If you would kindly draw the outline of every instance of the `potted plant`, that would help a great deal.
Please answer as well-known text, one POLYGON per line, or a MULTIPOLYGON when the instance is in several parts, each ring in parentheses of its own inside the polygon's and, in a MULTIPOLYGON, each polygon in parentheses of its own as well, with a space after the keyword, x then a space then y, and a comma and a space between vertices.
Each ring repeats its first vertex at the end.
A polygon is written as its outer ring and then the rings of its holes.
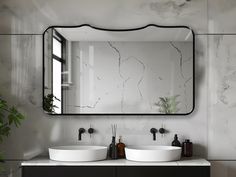
MULTIPOLYGON (((7 102, 2 98, 0 96, 0 143, 5 139, 3 138, 9 136, 9 135, 11 131, 12 126, 19 127, 21 123, 21 122, 25 117, 13 106, 9 106, 7 102)), ((1 153, 0 160, 3 161, 3 158, 1 153)))

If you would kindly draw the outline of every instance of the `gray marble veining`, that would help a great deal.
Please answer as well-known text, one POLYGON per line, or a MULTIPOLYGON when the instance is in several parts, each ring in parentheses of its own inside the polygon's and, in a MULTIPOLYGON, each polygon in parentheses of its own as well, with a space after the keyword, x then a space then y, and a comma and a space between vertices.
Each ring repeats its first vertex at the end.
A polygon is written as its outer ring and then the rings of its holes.
MULTIPOLYGON (((63 113, 71 114, 72 113, 98 113, 102 114, 111 113, 115 114, 124 113, 158 113, 163 113, 157 104, 161 98, 178 96, 177 99, 176 114, 190 113, 193 108, 193 91, 192 82, 193 72, 192 67, 193 63, 192 50, 192 42, 181 41, 169 42, 135 42, 131 41, 127 42, 113 41, 114 42, 78 41, 73 41, 71 45, 76 46, 71 49, 71 53, 77 53, 81 56, 76 55, 71 57, 72 62, 71 73, 73 80, 72 85, 64 90, 64 100, 66 100, 65 107, 63 113), (162 78, 161 82, 156 75, 162 78), (68 96, 72 93, 74 93, 72 97, 68 96), (78 57, 80 61, 77 63, 78 57), (86 62, 86 65, 81 64, 86 62), (98 80, 98 77, 103 79, 98 80), (184 63, 182 61, 189 61, 184 63)), ((46 80, 51 80, 52 78, 46 76, 46 80)))
POLYGON ((226 1, 218 0, 208 0, 208 14, 209 12, 208 27, 209 33, 221 33, 225 34, 230 33, 236 33, 236 24, 234 23, 233 22, 235 17, 236 11, 236 1, 234 0, 224 0, 226 1))
POLYGON ((208 136, 209 142, 208 148, 209 154, 209 159, 235 159, 236 145, 235 141, 236 141, 234 134, 235 130, 234 126, 236 122, 234 116, 236 113, 235 107, 236 105, 236 98, 235 94, 236 90, 236 63, 235 59, 236 55, 235 48, 236 50, 235 36, 231 35, 226 36, 222 35, 217 36, 209 36, 209 54, 210 58, 209 81, 209 132, 208 136), (225 143, 217 143, 222 139, 225 143))
POLYGON ((184 0, 142 0, 138 1, 128 0, 123 0, 119 1, 115 0, 103 0, 99 1, 93 0, 89 0, 85 1, 81 0, 68 0, 66 3, 62 0, 35 0, 31 1, 25 0, 20 1, 12 0, 2 0, 0 3, 0 15, 1 19, 0 28, 0 33, 42 33, 48 26, 55 25, 76 25, 85 23, 89 23, 97 26, 101 26, 109 28, 118 28, 120 27, 125 28, 143 26, 149 23, 153 23, 165 25, 187 25, 192 27, 199 32, 207 32, 207 0, 194 0, 190 1, 184 0))
POLYGON ((43 112, 42 105, 42 44, 42 36, 0 36, 0 60, 3 65, 0 65, 0 87, 1 93, 11 104, 16 105, 27 117, 20 128, 13 128, 11 135, 1 144, 1 148, 4 152, 6 158, 11 159, 28 159, 42 153, 47 153, 47 148, 51 146, 75 144, 89 144, 106 145, 110 144, 111 138, 109 135, 111 134, 110 125, 116 123, 118 126, 118 134, 123 136, 124 141, 127 145, 148 144, 155 144, 169 145, 173 139, 175 133, 179 134, 181 142, 186 138, 190 138, 195 144, 194 153, 197 155, 206 155, 206 133, 207 129, 206 105, 206 77, 202 71, 202 68, 206 67, 206 59, 204 49, 206 45, 206 37, 197 37, 197 63, 196 67, 197 71, 201 71, 196 76, 197 91, 195 112, 191 116, 181 117, 143 116, 118 116, 114 117, 110 116, 71 116, 63 117, 59 116, 53 117, 47 115, 43 112), (90 128, 90 124, 96 129, 96 133, 91 138, 86 134, 82 142, 77 141, 78 127, 90 128), (170 132, 163 137, 157 135, 158 140, 155 142, 153 141, 149 131, 151 127, 160 128, 163 124, 170 132), (194 130, 197 125, 202 130, 197 134, 194 130))
MULTIPOLYGON (((120 134, 124 134, 126 143, 138 144, 141 137, 146 144, 168 144, 172 139, 172 133, 179 133, 182 141, 185 138, 191 138, 196 145, 194 149, 195 154, 206 155, 206 148, 208 143, 209 158, 235 158, 235 127, 234 111, 235 100, 234 93, 235 67, 234 60, 235 36, 215 36, 209 37, 209 48, 208 50, 206 36, 197 36, 196 43, 196 107, 194 113, 186 118, 180 117, 167 118, 159 117, 120 117, 116 118, 108 116, 100 117, 68 117, 61 119, 53 119, 43 113, 41 106, 41 51, 33 47, 41 47, 41 37, 28 38, 0 36, 0 90, 2 95, 13 104, 17 105, 28 117, 19 129, 13 129, 12 135, 0 146, 5 152, 7 158, 29 158, 45 151, 48 146, 56 144, 71 144, 76 143, 76 131, 79 126, 87 126, 91 123, 100 130, 91 140, 86 136, 84 144, 110 144, 110 138, 106 136, 109 132, 110 123, 118 122, 120 129, 120 134), (152 142, 147 131, 153 124, 158 126, 163 124, 172 132, 164 138, 159 137, 158 142, 152 142), (218 143, 218 139, 225 140, 223 144, 218 143), (210 61, 206 58, 209 51, 210 61), (19 47, 23 42, 28 44, 19 47), (209 120, 208 132, 206 127, 209 120), (26 49, 32 51, 27 53, 26 49), (197 134, 196 129, 200 130, 197 134), (14 147, 18 147, 16 151, 14 147)), ((131 0, 125 1, 111 1, 103 0, 95 5, 93 0, 84 1, 70 0, 66 5, 61 1, 53 0, 31 1, 1 0, 0 5, 0 33, 42 33, 48 26, 57 24, 66 25, 76 25, 84 23, 88 23, 98 26, 120 28, 141 26, 151 23, 167 25, 185 25, 193 27, 196 33, 236 33, 234 20, 236 9, 235 0, 193 0, 189 2, 182 0, 143 0, 135 2, 131 0)), ((213 177, 235 177, 235 162, 218 161, 213 163, 212 172, 213 177)), ((11 163, 9 170, 15 173, 16 165, 11 163)), ((159 81, 163 80, 162 76, 156 75, 159 81)), ((185 78, 187 86, 190 78, 185 78)), ((187 57, 182 64, 188 63, 187 57)))

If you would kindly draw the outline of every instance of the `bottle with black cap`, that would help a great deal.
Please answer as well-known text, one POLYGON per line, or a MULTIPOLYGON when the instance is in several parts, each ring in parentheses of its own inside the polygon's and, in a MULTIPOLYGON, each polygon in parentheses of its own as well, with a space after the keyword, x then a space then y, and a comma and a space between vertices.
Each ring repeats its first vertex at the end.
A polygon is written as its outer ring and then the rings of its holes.
POLYGON ((173 146, 181 147, 181 143, 179 142, 177 134, 175 134, 174 139, 172 143, 172 147, 173 146))
POLYGON ((186 139, 184 143, 183 141, 182 148, 182 156, 185 157, 192 157, 193 153, 193 143, 189 141, 191 140, 187 139, 186 139))

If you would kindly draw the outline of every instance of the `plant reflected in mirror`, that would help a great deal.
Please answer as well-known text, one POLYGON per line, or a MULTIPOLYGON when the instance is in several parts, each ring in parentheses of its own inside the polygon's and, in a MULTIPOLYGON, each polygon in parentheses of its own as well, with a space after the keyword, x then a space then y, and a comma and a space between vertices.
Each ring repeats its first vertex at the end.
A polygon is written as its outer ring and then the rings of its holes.
POLYGON ((178 104, 181 103, 177 101, 177 98, 181 95, 177 95, 173 96, 165 97, 160 97, 158 103, 154 103, 154 105, 158 106, 160 108, 158 109, 160 113, 169 114, 179 113, 177 112, 179 111, 178 104))
POLYGON ((48 95, 44 97, 44 110, 49 113, 55 113, 55 108, 58 108, 54 103, 55 100, 60 101, 59 99, 52 94, 48 94, 48 95))

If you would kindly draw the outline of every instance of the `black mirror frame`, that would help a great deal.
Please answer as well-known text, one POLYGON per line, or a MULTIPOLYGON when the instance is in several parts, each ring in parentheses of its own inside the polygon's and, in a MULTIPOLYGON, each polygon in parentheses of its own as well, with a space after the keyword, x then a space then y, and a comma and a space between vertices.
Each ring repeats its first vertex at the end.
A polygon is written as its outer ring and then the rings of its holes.
POLYGON ((42 90, 42 107, 44 112, 49 115, 58 116, 86 116, 84 115, 91 116, 110 116, 108 115, 117 116, 129 116, 127 115, 134 116, 181 116, 185 116, 189 115, 194 112, 195 106, 195 34, 192 28, 191 28, 187 26, 166 26, 153 24, 149 24, 141 27, 124 29, 112 29, 104 28, 93 26, 89 24, 83 24, 79 25, 65 26, 61 25, 49 26, 43 33, 42 45, 43 53, 43 61, 42 59, 43 70, 42 81, 43 79, 42 90), (49 113, 44 110, 44 95, 45 97, 44 90, 45 77, 44 56, 44 39, 46 31, 51 28, 76 28, 83 27, 85 26, 98 30, 107 31, 120 32, 135 31, 144 29, 148 27, 153 26, 159 28, 183 28, 188 29, 192 32, 193 38, 193 106, 191 111, 187 113, 167 114, 161 114, 149 113, 151 114, 145 113, 106 113, 108 114, 100 113, 95 113, 89 114, 91 113, 73 114, 68 113, 60 114, 55 114, 49 113))

